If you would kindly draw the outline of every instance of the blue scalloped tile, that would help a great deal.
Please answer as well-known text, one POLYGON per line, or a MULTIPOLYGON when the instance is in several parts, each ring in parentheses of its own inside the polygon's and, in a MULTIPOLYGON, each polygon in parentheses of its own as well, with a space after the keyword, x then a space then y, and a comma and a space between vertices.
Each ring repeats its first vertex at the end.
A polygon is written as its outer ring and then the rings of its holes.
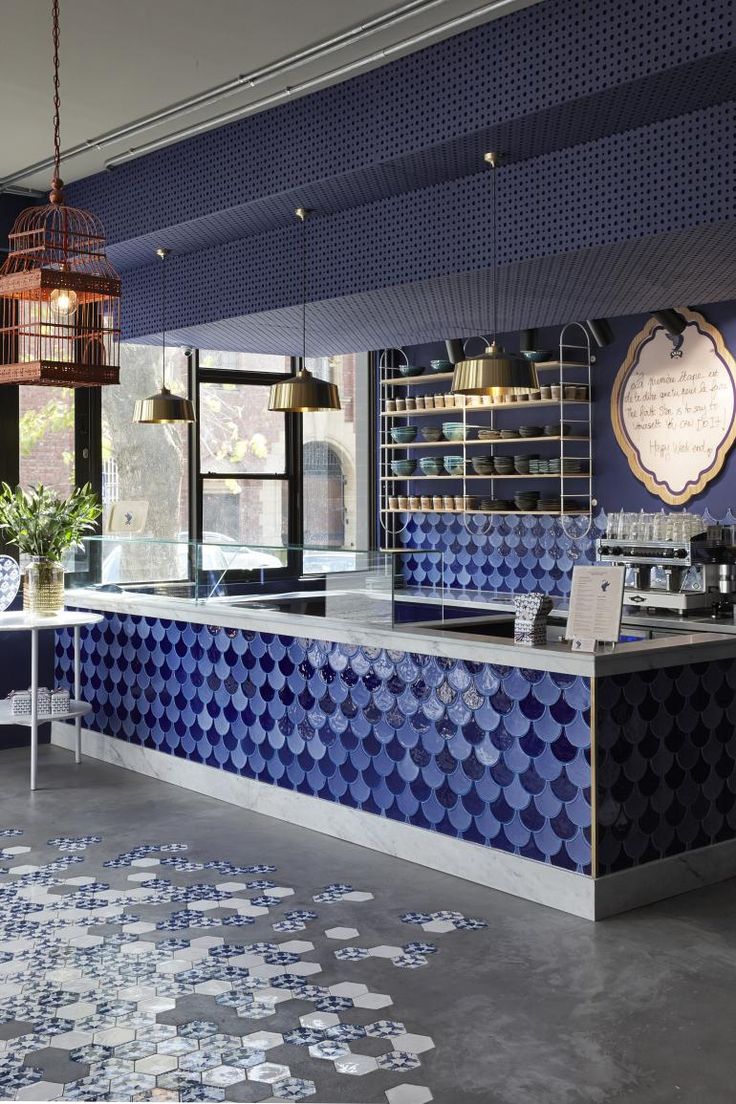
MULTIPOLYGON (((435 831, 590 874, 589 681, 575 676, 552 676, 524 669, 144 618, 111 614, 84 638, 83 659, 87 695, 93 707, 89 727, 139 745, 435 831)), ((72 638, 66 629, 56 636, 57 681, 72 681, 72 638)), ((513 519, 516 542, 533 533, 513 519)))

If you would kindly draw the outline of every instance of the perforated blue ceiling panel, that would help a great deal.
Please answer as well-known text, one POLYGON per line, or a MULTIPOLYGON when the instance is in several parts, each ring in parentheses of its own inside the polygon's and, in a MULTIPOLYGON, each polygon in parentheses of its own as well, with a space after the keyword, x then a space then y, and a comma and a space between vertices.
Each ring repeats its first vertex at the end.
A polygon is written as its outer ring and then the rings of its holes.
MULTIPOLYGON (((105 222, 110 241, 122 241, 307 185, 355 173, 345 198, 351 206, 374 198, 371 175, 377 167, 505 124, 522 157, 599 136, 603 124, 612 132, 730 98, 734 91, 733 67, 726 54, 736 46, 732 0, 663 0, 651 5, 631 0, 547 0, 539 4, 469 31, 346 82, 164 150, 72 186, 69 190, 73 202, 90 206, 105 222), (573 112, 576 124, 571 129, 571 104, 587 103, 590 110, 573 112)), ((433 180, 438 172, 453 176, 467 174, 467 164, 433 155, 425 164, 433 180)))
POLYGON ((180 255, 171 258, 171 326, 183 340, 265 351, 297 351, 292 309, 299 301, 297 203, 307 203, 320 213, 311 223, 310 299, 314 301, 315 353, 473 333, 488 327, 490 171, 482 167, 481 152, 492 143, 507 149, 511 162, 499 171, 498 261, 507 268, 501 303, 501 328, 544 324, 690 301, 721 300, 736 294, 729 267, 721 264, 722 238, 711 231, 719 223, 728 239, 736 205, 734 137, 736 82, 734 0, 676 0, 642 5, 630 0, 548 0, 325 91, 180 144, 72 187, 72 201, 91 206, 107 222, 112 259, 125 273, 125 335, 138 338, 158 331, 158 268, 148 260, 162 243, 180 255), (679 254, 658 248, 678 233, 679 254), (715 264, 701 245, 704 239, 715 249, 715 264))

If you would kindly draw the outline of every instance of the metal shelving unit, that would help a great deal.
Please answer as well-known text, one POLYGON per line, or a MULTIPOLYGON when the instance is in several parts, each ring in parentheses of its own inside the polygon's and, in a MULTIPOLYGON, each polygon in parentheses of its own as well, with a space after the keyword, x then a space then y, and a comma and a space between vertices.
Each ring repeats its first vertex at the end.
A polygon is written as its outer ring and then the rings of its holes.
POLYGON ((511 513, 562 517, 587 515, 590 528, 594 503, 592 495, 593 462, 591 420, 591 368, 593 360, 587 330, 577 323, 562 329, 558 359, 536 364, 542 386, 551 378, 560 385, 559 398, 486 403, 456 395, 455 405, 408 410, 386 410, 387 400, 405 400, 417 388, 425 397, 448 393, 453 372, 402 376, 386 365, 386 355, 380 358, 380 510, 383 550, 396 550, 413 513, 444 513, 457 515, 505 516, 511 513), (455 496, 466 499, 471 489, 477 498, 479 485, 486 484, 490 499, 501 497, 494 484, 518 483, 526 487, 536 481, 548 486, 555 481, 560 486, 560 511, 483 510, 476 508, 389 508, 389 498, 396 495, 396 488, 405 484, 408 499, 412 485, 436 484, 443 489, 443 497, 449 497, 448 486, 456 486, 455 496), (541 443, 558 446, 549 458, 559 458, 559 473, 502 474, 480 475, 467 473, 469 454, 481 450, 491 456, 511 445, 520 453, 541 443), (482 428, 496 429, 495 418, 502 414, 559 410, 559 422, 571 425, 570 435, 499 438, 488 440, 469 439, 467 431, 482 428), (441 455, 451 448, 463 457, 463 474, 394 476, 390 468, 390 460, 418 452, 441 455), (395 443, 391 438, 390 427, 433 416, 439 421, 455 421, 464 423, 463 439, 454 441, 395 443), (586 386, 587 398, 565 398, 565 388, 586 386), (567 461, 580 460, 588 470, 576 472, 565 471, 567 461), (580 331, 580 338, 570 336, 574 328, 580 331))

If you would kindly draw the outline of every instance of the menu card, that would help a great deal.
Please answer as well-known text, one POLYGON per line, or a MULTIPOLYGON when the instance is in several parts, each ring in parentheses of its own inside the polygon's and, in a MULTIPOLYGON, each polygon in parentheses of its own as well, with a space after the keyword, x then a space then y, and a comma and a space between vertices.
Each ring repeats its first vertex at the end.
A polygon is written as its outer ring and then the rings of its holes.
POLYGON ((566 632, 566 638, 571 640, 573 651, 594 651, 596 642, 618 642, 621 622, 625 567, 613 566, 575 566, 572 573, 572 586, 566 632))

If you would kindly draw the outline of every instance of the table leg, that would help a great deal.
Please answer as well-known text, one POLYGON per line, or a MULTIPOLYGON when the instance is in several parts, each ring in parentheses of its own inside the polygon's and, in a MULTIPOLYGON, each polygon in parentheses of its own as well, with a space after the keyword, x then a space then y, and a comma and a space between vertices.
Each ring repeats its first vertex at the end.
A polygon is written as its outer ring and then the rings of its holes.
POLYGON ((38 689, 38 630, 34 628, 31 631, 31 753, 30 776, 30 788, 32 792, 36 789, 37 777, 38 729, 38 711, 37 707, 38 689))
MULTIPOLYGON (((75 625, 74 630, 74 701, 81 701, 81 651, 80 646, 81 628, 75 625)), ((82 717, 77 717, 75 723, 75 761, 78 765, 81 761, 81 741, 82 717)))

